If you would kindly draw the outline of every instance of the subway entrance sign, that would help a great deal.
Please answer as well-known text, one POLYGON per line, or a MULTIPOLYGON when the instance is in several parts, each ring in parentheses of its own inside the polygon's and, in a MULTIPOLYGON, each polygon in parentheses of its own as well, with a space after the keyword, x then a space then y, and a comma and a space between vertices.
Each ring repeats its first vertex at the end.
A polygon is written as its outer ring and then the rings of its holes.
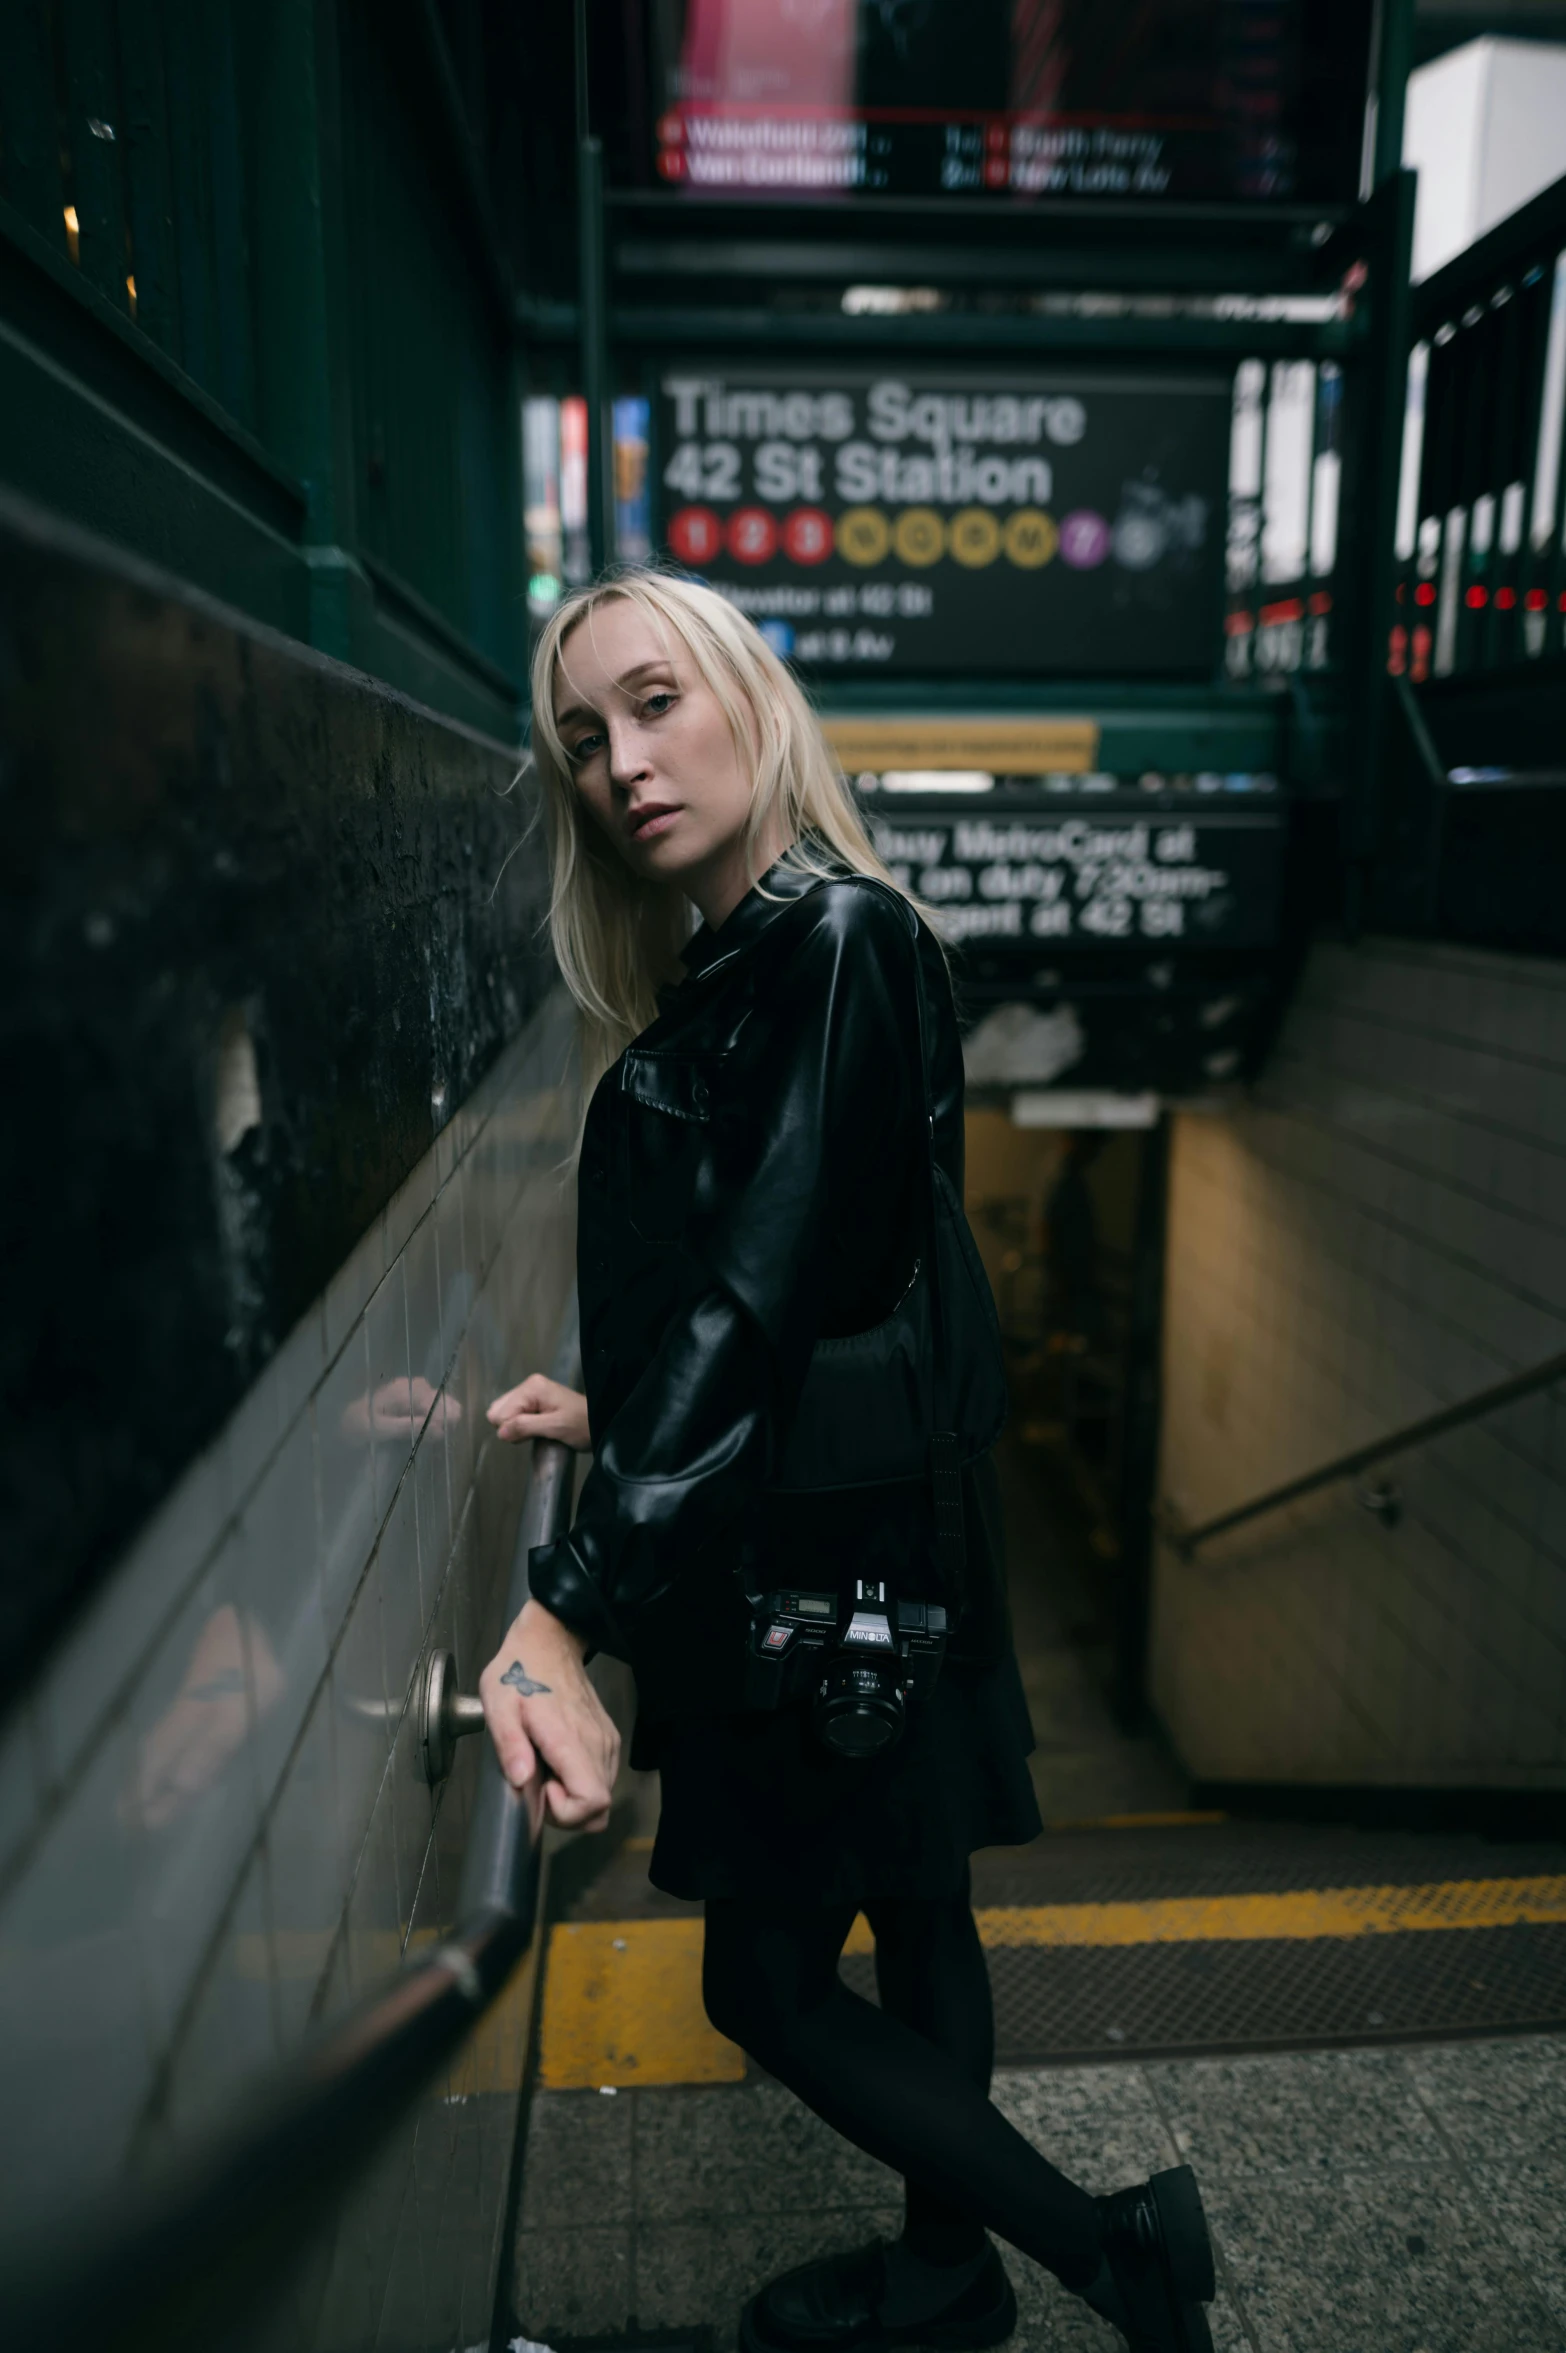
POLYGON ((1232 379, 1222 372, 921 372, 862 368, 734 371, 694 364, 667 369, 659 383, 660 540, 667 553, 718 589, 759 624, 780 655, 824 675, 1211 675, 1217 665, 1232 379))

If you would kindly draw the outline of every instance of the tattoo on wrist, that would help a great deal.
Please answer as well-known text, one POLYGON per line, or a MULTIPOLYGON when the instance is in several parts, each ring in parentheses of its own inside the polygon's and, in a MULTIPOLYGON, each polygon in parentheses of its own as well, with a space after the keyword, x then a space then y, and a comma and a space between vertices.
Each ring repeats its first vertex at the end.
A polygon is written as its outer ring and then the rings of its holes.
POLYGON ((518 1658, 513 1661, 500 1680, 503 1685, 513 1688, 523 1697, 550 1693, 551 1687, 528 1676, 522 1661, 518 1658))

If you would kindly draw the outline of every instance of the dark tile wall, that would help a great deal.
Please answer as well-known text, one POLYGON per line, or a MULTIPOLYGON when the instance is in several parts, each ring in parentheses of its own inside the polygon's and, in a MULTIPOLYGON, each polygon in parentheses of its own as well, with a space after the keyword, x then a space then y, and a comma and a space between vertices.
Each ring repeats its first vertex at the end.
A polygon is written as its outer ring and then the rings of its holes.
MULTIPOLYGON (((570 1010, 557 990, 494 1064, 91 1599, 0 1732, 0 2106, 16 2126, 0 2159, 0 2210, 9 2231, 40 2227, 215 2125, 287 2051, 452 1930, 480 1741, 468 1740, 438 1793, 423 1781, 417 1758, 417 1670, 432 1648, 453 1650, 467 1690, 499 1638, 527 1452, 497 1442, 483 1415, 493 1393, 554 1358, 573 1279, 573 1191, 566 1169, 576 1118, 570 1010), (430 1253, 430 1281, 408 1279, 430 1253)), ((520 2062, 485 2068, 471 2045, 429 2086, 293 2289, 291 2347, 468 2346, 486 2336, 522 2073, 520 2062), (420 2267, 416 2310, 397 2285, 399 2261, 420 2267)), ((526 2019, 514 2000, 489 2035, 526 2019)))
MULTIPOLYGON (((0 501, 0 1032, 7 1116, 0 1124, 0 1227, 6 1237, 0 1509, 21 1572, 0 1579, 0 1699, 22 1687, 75 1607, 218 1428, 542 998, 552 971, 540 926, 546 881, 514 750, 479 737, 20 506, 0 501)), ((321 1470, 328 1545, 357 1560, 391 1466, 378 1458, 365 1494, 321 1470)), ((382 1366, 391 1301, 367 1327, 365 1382, 382 1366)), ((397 1282, 428 1284, 428 1246, 397 1282)))

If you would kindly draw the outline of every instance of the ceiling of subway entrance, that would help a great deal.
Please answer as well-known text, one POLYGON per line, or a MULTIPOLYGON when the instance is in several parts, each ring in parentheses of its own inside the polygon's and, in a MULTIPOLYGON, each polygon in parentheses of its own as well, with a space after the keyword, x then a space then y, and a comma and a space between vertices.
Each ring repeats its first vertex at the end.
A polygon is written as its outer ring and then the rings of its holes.
POLYGON ((1425 63, 1481 36, 1566 42, 1566 0, 1415 0, 1413 54, 1415 64, 1425 63))

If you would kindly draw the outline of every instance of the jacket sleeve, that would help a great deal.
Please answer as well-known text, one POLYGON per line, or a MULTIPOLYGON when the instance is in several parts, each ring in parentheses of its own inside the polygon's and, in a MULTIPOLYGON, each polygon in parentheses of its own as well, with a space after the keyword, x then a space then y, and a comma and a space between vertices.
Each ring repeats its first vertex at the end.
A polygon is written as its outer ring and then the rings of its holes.
POLYGON ((913 939, 905 917, 883 892, 847 882, 823 885, 789 913, 786 952, 770 961, 752 1025, 757 1037, 738 1084, 744 1100, 715 1124, 713 1185, 685 1240, 690 1275, 683 1300, 640 1379, 601 1433, 571 1532, 529 1555, 532 1594, 596 1646, 627 1656, 634 1621, 695 1553, 736 1527, 770 1474, 779 1434, 786 1431, 822 1320, 828 1235, 870 1212, 888 1169, 905 1169, 914 1108, 913 939))

